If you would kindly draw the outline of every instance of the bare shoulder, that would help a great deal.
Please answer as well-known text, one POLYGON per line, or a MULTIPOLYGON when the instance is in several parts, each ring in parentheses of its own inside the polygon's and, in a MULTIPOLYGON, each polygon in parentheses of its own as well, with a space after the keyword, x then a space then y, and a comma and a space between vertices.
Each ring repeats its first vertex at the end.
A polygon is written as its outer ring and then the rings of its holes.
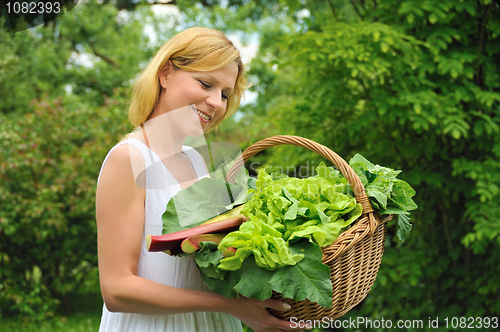
POLYGON ((137 184, 137 179, 145 167, 143 155, 138 148, 130 144, 124 144, 113 149, 110 153, 103 167, 101 174, 100 181, 108 181, 105 179, 111 179, 119 177, 127 183, 131 181, 135 182, 137 184))
POLYGON ((137 148, 130 144, 124 144, 117 147, 112 150, 103 166, 97 188, 96 203, 98 208, 100 202, 107 204, 110 203, 118 203, 121 207, 134 201, 144 202, 145 194, 144 186, 141 186, 138 179, 142 169, 144 169, 144 160, 142 154, 137 148))

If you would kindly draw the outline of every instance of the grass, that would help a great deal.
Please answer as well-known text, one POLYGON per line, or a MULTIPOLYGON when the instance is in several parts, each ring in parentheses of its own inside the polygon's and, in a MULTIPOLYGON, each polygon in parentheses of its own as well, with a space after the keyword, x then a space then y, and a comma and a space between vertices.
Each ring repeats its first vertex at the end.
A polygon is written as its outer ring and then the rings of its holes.
POLYGON ((27 320, 23 320, 10 318, 6 318, 2 319, 2 323, 0 325, 0 331, 4 332, 87 332, 98 331, 101 317, 101 314, 77 313, 67 317, 64 316, 52 318, 46 321, 40 322, 31 322, 27 320))
POLYGON ((0 332, 89 332, 98 331, 100 323, 103 304, 100 294, 88 294, 84 295, 76 295, 71 300, 72 306, 72 313, 69 315, 61 315, 53 317, 41 322, 33 321, 26 318, 8 318, 2 317, 0 325, 0 332))

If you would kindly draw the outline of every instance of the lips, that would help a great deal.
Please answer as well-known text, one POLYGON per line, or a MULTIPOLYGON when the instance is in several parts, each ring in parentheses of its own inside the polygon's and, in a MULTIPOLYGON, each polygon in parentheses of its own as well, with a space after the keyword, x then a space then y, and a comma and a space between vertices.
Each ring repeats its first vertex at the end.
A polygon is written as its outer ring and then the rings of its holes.
POLYGON ((197 113, 201 120, 203 120, 203 121, 208 123, 210 121, 211 117, 211 116, 195 108, 192 109, 197 113))

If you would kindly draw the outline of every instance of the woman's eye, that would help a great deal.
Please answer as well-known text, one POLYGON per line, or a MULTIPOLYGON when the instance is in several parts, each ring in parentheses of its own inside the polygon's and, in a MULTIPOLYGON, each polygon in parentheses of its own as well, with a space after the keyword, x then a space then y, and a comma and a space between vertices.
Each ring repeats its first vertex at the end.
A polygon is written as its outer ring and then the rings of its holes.
POLYGON ((209 89, 211 86, 210 85, 200 80, 199 79, 200 84, 204 87, 202 88, 209 89))
MULTIPOLYGON (((210 89, 213 87, 210 84, 205 82, 201 80, 198 80, 200 84, 201 84, 204 89, 210 89)), ((228 100, 229 96, 227 93, 222 93, 221 96, 223 100, 228 100)))

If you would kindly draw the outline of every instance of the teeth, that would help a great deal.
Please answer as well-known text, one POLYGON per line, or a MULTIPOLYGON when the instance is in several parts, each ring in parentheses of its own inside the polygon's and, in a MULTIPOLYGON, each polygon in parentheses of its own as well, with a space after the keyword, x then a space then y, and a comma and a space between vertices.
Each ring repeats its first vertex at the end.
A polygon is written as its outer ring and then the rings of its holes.
POLYGON ((202 118, 206 120, 210 120, 210 117, 203 113, 197 110, 198 111, 196 111, 198 115, 202 117, 202 118))

